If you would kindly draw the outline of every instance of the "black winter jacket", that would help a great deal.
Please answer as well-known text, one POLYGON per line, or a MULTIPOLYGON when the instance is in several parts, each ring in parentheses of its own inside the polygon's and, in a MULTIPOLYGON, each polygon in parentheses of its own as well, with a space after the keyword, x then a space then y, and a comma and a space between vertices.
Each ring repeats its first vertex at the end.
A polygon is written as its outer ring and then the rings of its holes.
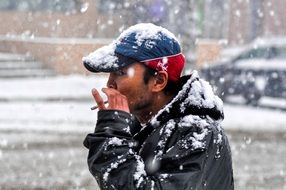
POLYGON ((141 189, 188 190, 230 190, 234 189, 231 153, 227 138, 223 130, 220 126, 220 122, 223 118, 222 103, 220 99, 214 95, 208 83, 200 79, 195 71, 190 77, 176 97, 157 114, 146 126, 142 126, 128 113, 122 111, 110 110, 103 110, 98 112, 98 120, 94 133, 88 134, 83 144, 89 149, 88 162, 90 171, 97 181, 101 189, 115 189, 122 190, 141 189))

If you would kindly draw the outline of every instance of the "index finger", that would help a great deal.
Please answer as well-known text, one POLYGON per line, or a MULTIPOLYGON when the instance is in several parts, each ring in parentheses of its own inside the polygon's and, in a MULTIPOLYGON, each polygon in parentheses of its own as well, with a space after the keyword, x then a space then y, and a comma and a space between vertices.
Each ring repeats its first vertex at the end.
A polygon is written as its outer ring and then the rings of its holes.
POLYGON ((106 109, 106 107, 105 107, 103 98, 101 97, 98 91, 94 88, 92 90, 92 94, 98 106, 99 110, 106 109))

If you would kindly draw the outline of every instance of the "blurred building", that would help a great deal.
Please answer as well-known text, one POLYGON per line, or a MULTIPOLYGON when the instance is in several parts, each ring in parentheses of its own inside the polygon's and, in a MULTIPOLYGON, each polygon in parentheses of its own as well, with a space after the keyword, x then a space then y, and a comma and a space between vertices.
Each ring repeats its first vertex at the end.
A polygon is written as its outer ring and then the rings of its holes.
POLYGON ((180 1, 170 0, 145 0, 141 1, 125 0, 120 1, 112 0, 23 0, 2 0, 0 3, 0 51, 23 53, 27 53, 44 62, 50 65, 60 73, 82 72, 81 57, 87 54, 93 50, 109 42, 123 30, 129 26, 139 22, 152 22, 166 27, 177 35, 183 46, 188 62, 197 59, 196 54, 196 42, 203 42, 195 39, 206 39, 200 47, 200 54, 209 57, 218 57, 213 54, 215 43, 219 51, 220 46, 231 45, 245 44, 259 36, 286 35, 286 24, 283 9, 286 5, 286 1, 276 0, 184 0, 180 1), (209 39, 212 56, 208 56, 202 51, 209 52, 207 43, 209 39))
POLYGON ((36 59, 45 63, 55 69, 58 73, 67 74, 75 72, 85 72, 81 62, 82 57, 86 55, 96 48, 111 42, 111 38, 118 34, 118 30, 123 26, 119 15, 111 14, 107 12, 102 12, 98 5, 99 0, 67 0, 63 1, 55 0, 24 0, 20 1, 16 0, 2 0, 0 3, 0 22, 2 23, 0 27, 0 51, 28 54, 36 59))
POLYGON ((228 33, 227 38, 230 44, 242 44, 247 43, 258 37, 284 36, 286 36, 286 20, 285 13, 286 1, 278 0, 230 0, 228 33))

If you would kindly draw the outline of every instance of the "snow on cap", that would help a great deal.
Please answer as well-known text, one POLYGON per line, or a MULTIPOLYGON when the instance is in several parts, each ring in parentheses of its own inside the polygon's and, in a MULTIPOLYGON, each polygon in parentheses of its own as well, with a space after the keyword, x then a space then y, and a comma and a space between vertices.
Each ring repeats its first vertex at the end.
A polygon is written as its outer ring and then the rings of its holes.
POLYGON ((111 72, 116 71, 135 62, 140 62, 153 69, 158 71, 163 70, 167 71, 170 80, 175 81, 179 80, 185 62, 185 58, 181 51, 181 48, 179 43, 175 36, 171 32, 164 28, 150 23, 141 23, 133 26, 122 32, 118 38, 110 44, 98 49, 86 57, 83 57, 83 64, 90 72, 111 72))

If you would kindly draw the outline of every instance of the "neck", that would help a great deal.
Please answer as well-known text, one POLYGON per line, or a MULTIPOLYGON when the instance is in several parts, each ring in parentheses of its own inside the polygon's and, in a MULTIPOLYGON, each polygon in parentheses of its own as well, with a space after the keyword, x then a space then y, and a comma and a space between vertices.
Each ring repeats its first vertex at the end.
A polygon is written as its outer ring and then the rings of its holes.
POLYGON ((165 106, 172 100, 173 96, 169 96, 163 95, 165 96, 161 96, 157 95, 153 100, 148 107, 133 114, 135 115, 135 116, 141 124, 145 124, 149 122, 152 118, 154 116, 165 106))

